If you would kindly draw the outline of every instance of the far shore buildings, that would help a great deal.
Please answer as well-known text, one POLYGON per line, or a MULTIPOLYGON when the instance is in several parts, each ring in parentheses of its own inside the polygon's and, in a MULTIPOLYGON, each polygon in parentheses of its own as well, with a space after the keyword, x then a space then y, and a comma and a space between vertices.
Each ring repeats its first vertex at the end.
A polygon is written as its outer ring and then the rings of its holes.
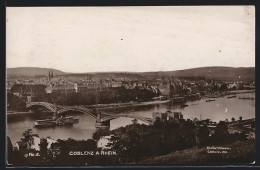
POLYGON ((52 93, 58 94, 61 93, 65 94, 72 93, 81 93, 93 91, 95 92, 100 91, 107 91, 112 90, 116 88, 124 88, 128 90, 137 88, 151 91, 165 98, 180 97, 188 97, 194 99, 198 99, 202 96, 208 93, 211 93, 213 88, 218 89, 224 87, 228 90, 249 89, 255 89, 255 85, 254 81, 247 83, 227 81, 221 81, 193 80, 187 80, 175 78, 171 77, 172 78, 147 79, 145 80, 129 79, 125 80, 125 79, 121 77, 117 78, 100 78, 89 76, 72 75, 70 76, 59 75, 55 75, 51 69, 45 76, 37 76, 32 78, 26 77, 13 78, 12 81, 7 80, 7 91, 27 101, 27 102, 34 101, 35 96, 42 96, 46 94, 48 95, 52 93))

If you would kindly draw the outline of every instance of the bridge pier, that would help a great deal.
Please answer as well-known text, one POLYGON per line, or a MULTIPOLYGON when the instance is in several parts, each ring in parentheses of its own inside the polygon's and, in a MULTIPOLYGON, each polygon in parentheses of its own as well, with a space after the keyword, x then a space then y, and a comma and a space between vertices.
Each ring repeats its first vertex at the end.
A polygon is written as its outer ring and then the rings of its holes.
POLYGON ((96 126, 96 128, 109 128, 110 126, 110 120, 108 121, 102 122, 101 119, 101 113, 97 113, 96 126))
POLYGON ((110 127, 110 120, 102 122, 102 124, 108 127, 110 127))
MULTIPOLYGON (((105 129, 108 128, 109 130, 110 126, 102 122, 96 122, 96 126, 94 127, 99 128, 105 129)), ((110 125, 110 120, 109 123, 110 125)))
POLYGON ((110 121, 106 121, 108 122, 96 122, 96 123, 95 127, 98 128, 105 129, 109 129, 110 127, 110 121))

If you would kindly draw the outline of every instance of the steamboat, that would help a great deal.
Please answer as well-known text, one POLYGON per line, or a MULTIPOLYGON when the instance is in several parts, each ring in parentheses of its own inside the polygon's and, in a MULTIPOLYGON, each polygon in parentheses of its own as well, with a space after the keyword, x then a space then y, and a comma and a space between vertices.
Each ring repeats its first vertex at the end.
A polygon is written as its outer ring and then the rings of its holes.
POLYGON ((210 99, 206 100, 206 102, 211 102, 216 100, 214 99, 210 99))
POLYGON ((60 126, 71 125, 75 123, 78 123, 79 122, 79 118, 77 117, 70 116, 66 117, 62 117, 62 116, 58 118, 49 119, 39 120, 35 120, 34 127, 43 127, 56 126, 60 126))

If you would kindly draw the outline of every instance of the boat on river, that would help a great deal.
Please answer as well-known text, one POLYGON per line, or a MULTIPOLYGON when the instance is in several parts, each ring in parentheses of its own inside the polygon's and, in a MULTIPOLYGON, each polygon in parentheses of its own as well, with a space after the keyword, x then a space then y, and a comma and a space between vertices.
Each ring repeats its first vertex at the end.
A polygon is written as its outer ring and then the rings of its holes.
POLYGON ((234 95, 232 96, 227 96, 227 98, 235 98, 237 96, 234 95))
POLYGON ((256 99, 253 97, 239 97, 239 99, 254 100, 256 99))
POLYGON ((34 124, 34 127, 45 127, 54 126, 56 124, 55 120, 51 119, 46 119, 44 120, 36 120, 34 124))
POLYGON ((39 120, 35 120, 34 127, 42 127, 57 126, 71 125, 75 123, 78 123, 79 122, 79 118, 77 117, 70 116, 68 117, 62 117, 55 119, 49 119, 39 120))
POLYGON ((186 104, 184 104, 180 106, 181 108, 188 107, 188 105, 186 104))
POLYGON ((214 99, 210 99, 206 100, 206 102, 211 102, 216 100, 214 99))

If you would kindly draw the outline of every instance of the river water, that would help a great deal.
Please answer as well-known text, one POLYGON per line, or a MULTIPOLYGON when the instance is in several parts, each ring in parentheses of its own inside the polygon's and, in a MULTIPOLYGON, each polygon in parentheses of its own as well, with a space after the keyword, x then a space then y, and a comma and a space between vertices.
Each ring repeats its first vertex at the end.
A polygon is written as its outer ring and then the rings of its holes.
MULTIPOLYGON (((233 116, 237 120, 241 115, 245 119, 255 118, 255 100, 242 100, 238 97, 255 97, 255 93, 243 93, 241 94, 237 94, 235 98, 229 98, 229 100, 226 96, 223 98, 216 98, 215 101, 210 102, 206 102, 206 98, 202 98, 201 100, 193 101, 189 101, 185 103, 189 106, 181 109, 179 104, 174 104, 171 102, 160 104, 156 104, 141 106, 136 106, 121 108, 119 112, 113 111, 114 114, 124 114, 141 116, 151 118, 154 111, 159 112, 164 112, 168 110, 181 111, 185 119, 192 119, 196 118, 200 119, 210 119, 217 122, 221 120, 229 119, 229 122, 233 116)), ((21 138, 24 131, 30 128, 37 134, 41 137, 50 137, 54 139, 66 139, 71 138, 80 140, 82 139, 86 140, 92 138, 92 134, 96 131, 95 124, 96 120, 90 116, 86 114, 76 114, 80 118, 79 122, 70 127, 63 126, 59 127, 41 128, 34 128, 33 125, 35 120, 47 118, 51 116, 51 115, 32 113, 34 114, 28 114, 16 115, 8 116, 7 123, 7 135, 10 137, 13 144, 21 138)), ((121 126, 125 126, 132 123, 133 118, 122 117, 110 121, 110 130, 117 128, 121 126)), ((138 119, 138 123, 145 123, 138 119)))

